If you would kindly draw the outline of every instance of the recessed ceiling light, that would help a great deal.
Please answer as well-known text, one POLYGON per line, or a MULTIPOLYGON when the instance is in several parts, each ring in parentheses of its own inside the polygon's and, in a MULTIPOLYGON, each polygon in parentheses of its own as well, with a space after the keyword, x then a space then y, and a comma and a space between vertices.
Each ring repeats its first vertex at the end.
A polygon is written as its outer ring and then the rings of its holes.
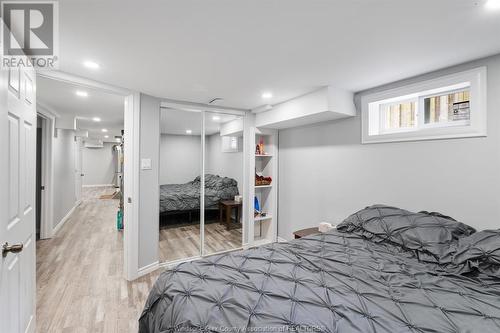
POLYGON ((84 61, 84 63, 83 63, 85 67, 92 69, 98 69, 100 67, 99 64, 96 63, 92 61, 84 61))
POLYGON ((499 10, 500 8, 500 0, 488 0, 485 5, 486 8, 493 10, 499 10))
POLYGON ((91 119, 95 122, 100 122, 101 120, 102 119, 98 117, 94 117, 91 119))
POLYGON ((192 130, 188 129, 186 130, 186 134, 192 134, 192 130))
POLYGON ((271 98, 273 97, 272 93, 268 92, 266 92, 262 94, 262 98, 267 99, 271 98))
POLYGON ((76 91, 76 95, 82 97, 88 97, 88 93, 85 91, 76 91))
POLYGON ((109 135, 105 135, 104 138, 109 138, 109 135))
POLYGON ((213 119, 215 121, 219 121, 220 119, 220 117, 218 116, 213 116, 212 120, 213 119))
POLYGON ((103 132, 105 133, 109 131, 105 128, 103 128, 102 131, 103 132))

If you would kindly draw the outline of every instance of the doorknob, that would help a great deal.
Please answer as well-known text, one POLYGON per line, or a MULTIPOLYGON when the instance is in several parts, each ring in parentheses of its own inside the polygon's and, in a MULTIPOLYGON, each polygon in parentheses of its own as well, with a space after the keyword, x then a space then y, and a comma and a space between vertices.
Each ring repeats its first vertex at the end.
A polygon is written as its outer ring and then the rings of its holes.
POLYGON ((3 246, 2 249, 2 257, 6 257, 9 252, 14 253, 18 253, 22 251, 23 249, 23 244, 21 243, 19 244, 9 245, 7 241, 3 246))

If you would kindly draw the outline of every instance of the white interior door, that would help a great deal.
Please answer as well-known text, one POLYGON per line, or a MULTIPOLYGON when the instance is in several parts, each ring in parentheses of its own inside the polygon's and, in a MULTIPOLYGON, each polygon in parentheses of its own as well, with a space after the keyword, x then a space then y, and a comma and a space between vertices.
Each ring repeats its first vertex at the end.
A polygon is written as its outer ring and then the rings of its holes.
POLYGON ((36 110, 35 82, 36 78, 33 69, 22 69, 0 70, 0 214, 0 245, 2 253, 0 257, 0 332, 6 332, 13 333, 34 331, 35 327, 35 216, 36 110))
POLYGON ((82 194, 82 180, 84 175, 82 169, 82 139, 79 137, 77 137, 76 142, 75 166, 75 190, 76 202, 80 202, 82 194))

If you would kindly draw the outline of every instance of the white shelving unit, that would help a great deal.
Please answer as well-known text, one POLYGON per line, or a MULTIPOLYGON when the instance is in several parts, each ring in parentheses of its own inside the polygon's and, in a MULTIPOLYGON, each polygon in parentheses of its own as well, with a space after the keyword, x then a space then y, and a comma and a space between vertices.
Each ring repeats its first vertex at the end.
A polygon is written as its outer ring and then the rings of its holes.
POLYGON ((267 188, 271 188, 273 186, 271 185, 261 185, 259 186, 255 186, 255 189, 267 188))
POLYGON ((278 147, 277 142, 278 137, 277 130, 255 128, 254 154, 257 145, 262 141, 264 146, 264 153, 254 155, 254 160, 255 172, 261 173, 263 176, 272 178, 272 183, 268 185, 255 186, 255 178, 253 178, 253 193, 259 202, 261 212, 266 213, 266 216, 256 215, 252 215, 253 219, 253 239, 251 243, 254 245, 259 245, 276 241, 277 237, 277 221, 274 216, 277 216, 278 159, 277 151, 278 147))
POLYGON ((254 217, 254 222, 262 221, 266 220, 270 220, 272 219, 272 215, 267 215, 265 216, 260 216, 254 217))

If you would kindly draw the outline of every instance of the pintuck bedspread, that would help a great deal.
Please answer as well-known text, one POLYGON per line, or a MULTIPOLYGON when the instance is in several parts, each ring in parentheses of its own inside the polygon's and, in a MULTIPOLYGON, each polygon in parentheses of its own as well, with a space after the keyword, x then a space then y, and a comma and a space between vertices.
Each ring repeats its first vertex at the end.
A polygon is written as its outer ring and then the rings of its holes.
MULTIPOLYGON (((160 186, 160 213, 165 213, 175 211, 185 211, 196 210, 200 208, 200 177, 196 177, 193 181, 182 184, 166 184, 160 186)), ((220 200, 232 200, 235 196, 239 194, 237 181, 231 178, 207 174, 205 177, 205 209, 216 209, 220 200)))
POLYGON ((247 250, 219 255, 179 265, 162 273, 151 291, 140 320, 140 332, 284 332, 288 331, 311 332, 441 332, 500 332, 500 278, 476 272, 465 275, 452 273, 442 264, 419 261, 414 251, 405 250, 393 242, 369 239, 357 233, 334 230, 328 233, 315 235, 286 243, 276 243, 247 250))

